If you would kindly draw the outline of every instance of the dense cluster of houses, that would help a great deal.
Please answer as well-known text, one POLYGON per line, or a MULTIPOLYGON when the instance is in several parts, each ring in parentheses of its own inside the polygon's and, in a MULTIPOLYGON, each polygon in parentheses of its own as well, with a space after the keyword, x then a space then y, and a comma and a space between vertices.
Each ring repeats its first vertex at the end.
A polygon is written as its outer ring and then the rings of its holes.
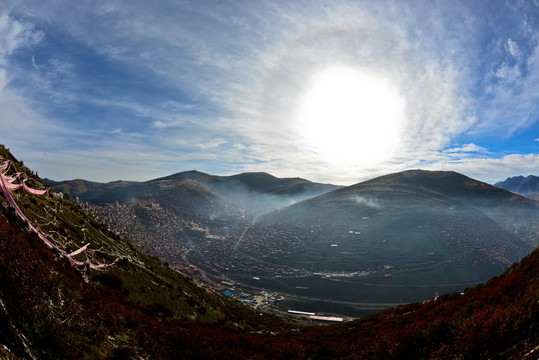
POLYGON ((454 259, 463 259, 472 257, 474 261, 481 263, 499 264, 504 266, 508 266, 519 260, 534 248, 526 239, 517 236, 508 230, 494 224, 495 223, 476 218, 479 216, 472 213, 465 216, 437 217, 432 217, 429 224, 431 227, 442 240, 445 246, 449 251, 454 259))

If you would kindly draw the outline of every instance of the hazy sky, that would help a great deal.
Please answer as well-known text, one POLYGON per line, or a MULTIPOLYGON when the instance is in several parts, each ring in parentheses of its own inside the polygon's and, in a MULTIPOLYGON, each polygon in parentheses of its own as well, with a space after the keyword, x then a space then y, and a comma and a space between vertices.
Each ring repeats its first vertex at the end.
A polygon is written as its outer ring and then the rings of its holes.
POLYGON ((303 177, 314 181, 350 184, 384 174, 412 168, 454 170, 488 182, 539 172, 539 8, 535 1, 278 1, 229 0, 171 1, 61 1, 0 1, 0 141, 41 176, 59 180, 81 178, 97 181, 144 180, 192 169, 222 175, 248 171, 265 171, 281 177, 303 177))

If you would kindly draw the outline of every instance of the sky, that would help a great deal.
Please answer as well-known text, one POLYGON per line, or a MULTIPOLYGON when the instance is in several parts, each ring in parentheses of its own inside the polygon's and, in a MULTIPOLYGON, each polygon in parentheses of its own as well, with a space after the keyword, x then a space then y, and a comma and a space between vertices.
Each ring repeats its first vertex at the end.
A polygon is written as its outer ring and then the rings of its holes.
POLYGON ((534 0, 436 1, 343 1, 163 0, 0 1, 0 141, 42 177, 58 180, 81 178, 94 181, 134 180, 142 181, 193 169, 220 176, 261 170, 279 177, 301 177, 313 181, 346 185, 406 169, 453 170, 482 181, 497 182, 510 176, 539 174, 539 6, 534 0))

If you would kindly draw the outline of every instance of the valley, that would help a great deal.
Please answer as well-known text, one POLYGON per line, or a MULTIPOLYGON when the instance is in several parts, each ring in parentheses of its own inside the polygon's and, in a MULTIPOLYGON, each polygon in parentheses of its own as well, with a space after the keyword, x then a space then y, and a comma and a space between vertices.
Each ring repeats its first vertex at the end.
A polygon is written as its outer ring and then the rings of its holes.
POLYGON ((301 192, 288 192, 286 196, 272 192, 276 178, 257 173, 250 185, 234 183, 234 197, 230 197, 230 183, 226 192, 216 192, 225 187, 215 185, 215 177, 190 172, 134 186, 135 191, 123 184, 120 192, 108 189, 103 194, 95 191, 85 195, 94 203, 86 201, 84 191, 76 199, 78 204, 142 250, 159 258, 173 268, 241 301, 245 295, 256 296, 265 291, 284 297, 284 301, 268 306, 268 311, 285 312, 290 309, 352 317, 358 317, 400 304, 430 300, 441 294, 462 291, 495 276, 527 254, 536 246, 536 239, 529 235, 538 222, 537 203, 454 173, 416 171, 391 175, 345 188, 340 188, 290 204, 291 199, 307 197, 301 192), (279 209, 271 211, 261 203, 270 203, 279 209), (205 179, 199 184, 192 177, 205 179), (264 186, 260 185, 260 178, 265 179, 264 186), (106 202, 107 197, 115 201, 106 202))

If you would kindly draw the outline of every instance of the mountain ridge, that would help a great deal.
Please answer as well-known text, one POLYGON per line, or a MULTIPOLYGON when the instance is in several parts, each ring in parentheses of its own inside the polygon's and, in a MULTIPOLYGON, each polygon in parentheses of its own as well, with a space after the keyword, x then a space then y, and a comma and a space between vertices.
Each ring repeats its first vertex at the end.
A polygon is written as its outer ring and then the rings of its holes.
MULTIPOLYGON (((413 170, 384 176, 321 195, 262 216, 248 229, 238 251, 255 256, 261 253, 290 268, 309 269, 309 290, 303 290, 313 298, 328 298, 343 301, 375 302, 365 294, 378 292, 385 303, 396 303, 405 297, 407 302, 428 298, 428 292, 405 293, 406 286, 413 288, 421 287, 432 292, 451 284, 461 284, 486 281, 529 253, 538 243, 536 230, 539 223, 539 203, 454 172, 438 172, 413 170), (340 292, 334 287, 332 295, 323 289, 332 285, 322 274, 350 273, 346 281, 354 286, 344 286, 340 292), (286 229, 287 237, 274 235, 272 229, 286 229), (290 255, 285 256, 279 251, 286 247, 290 255)), ((297 276, 297 281, 283 280, 287 285, 305 287, 306 277, 297 276)), ((277 291, 284 291, 282 285, 277 291)))
POLYGON ((525 195, 539 194, 539 177, 533 175, 529 175, 525 177, 521 175, 520 176, 508 177, 506 180, 496 183, 495 186, 520 194, 525 195))
MULTIPOLYGON (((529 209, 538 210, 539 202, 484 182, 478 181, 456 172, 450 171, 406 170, 406 171, 385 175, 335 190, 306 200, 307 203, 322 201, 326 199, 344 197, 350 194, 363 193, 367 195, 377 194, 377 196, 383 197, 383 191, 390 191, 395 194, 408 195, 407 191, 412 191, 417 194, 424 192, 425 197, 432 196, 436 198, 443 197, 448 200, 462 202, 477 208, 494 207, 489 213, 499 219, 509 217, 502 201, 507 201, 507 206, 512 205, 522 206, 524 210, 529 209), (492 206, 493 202, 498 202, 492 206)), ((296 206, 302 206, 299 202, 296 206)), ((519 217, 523 211, 519 211, 519 217)), ((511 217, 511 221, 516 220, 511 217)))
POLYGON ((116 201, 126 201, 130 198, 137 198, 146 194, 155 193, 158 189, 173 186, 180 188, 184 185, 200 185, 200 192, 216 198, 221 197, 232 203, 238 208, 250 214, 258 215, 264 212, 270 211, 283 205, 295 202, 333 190, 340 187, 335 185, 315 183, 301 178, 278 178, 267 173, 257 172, 244 173, 228 176, 220 176, 207 174, 196 170, 190 170, 142 182, 127 181, 103 183, 91 182, 77 179, 58 182, 53 180, 46 180, 55 190, 78 197, 82 200, 97 203, 104 203, 116 201))

